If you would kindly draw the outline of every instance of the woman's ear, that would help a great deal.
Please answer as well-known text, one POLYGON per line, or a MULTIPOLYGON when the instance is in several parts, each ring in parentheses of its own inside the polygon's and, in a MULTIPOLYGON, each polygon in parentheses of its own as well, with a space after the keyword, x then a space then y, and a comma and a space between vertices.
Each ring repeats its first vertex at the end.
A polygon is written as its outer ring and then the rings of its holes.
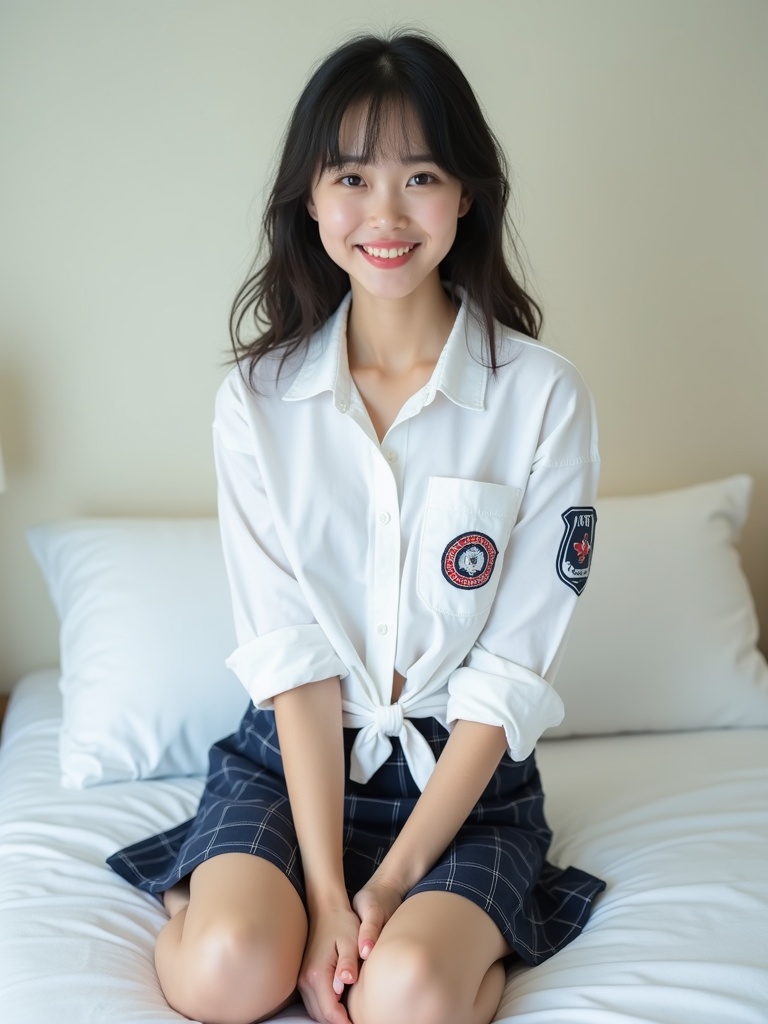
POLYGON ((473 197, 467 188, 463 187, 460 199, 458 213, 458 217, 463 217, 469 210, 473 201, 473 197))
POLYGON ((307 201, 306 206, 307 210, 311 218, 316 221, 318 220, 317 209, 313 199, 311 198, 307 201))

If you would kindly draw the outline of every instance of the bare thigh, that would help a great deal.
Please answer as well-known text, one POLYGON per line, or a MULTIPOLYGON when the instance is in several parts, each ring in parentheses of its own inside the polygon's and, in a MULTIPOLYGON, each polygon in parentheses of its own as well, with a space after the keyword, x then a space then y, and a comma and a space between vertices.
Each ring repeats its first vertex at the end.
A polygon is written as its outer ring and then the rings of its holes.
POLYGON ((489 1024, 498 1009, 506 978, 502 958, 511 952, 508 945, 492 919, 479 907, 463 896, 444 892, 425 892, 407 899, 387 923, 369 958, 362 967, 359 982, 349 990, 348 1009, 353 1024, 390 1024, 395 1020, 400 1024, 489 1024))
POLYGON ((239 853, 217 855, 196 868, 190 876, 188 902, 182 886, 170 891, 165 901, 171 918, 158 937, 155 960, 159 979, 168 1003, 184 1015, 208 1024, 246 1024, 271 1015, 293 997, 307 935, 306 913, 298 893, 282 871, 263 858, 239 853))

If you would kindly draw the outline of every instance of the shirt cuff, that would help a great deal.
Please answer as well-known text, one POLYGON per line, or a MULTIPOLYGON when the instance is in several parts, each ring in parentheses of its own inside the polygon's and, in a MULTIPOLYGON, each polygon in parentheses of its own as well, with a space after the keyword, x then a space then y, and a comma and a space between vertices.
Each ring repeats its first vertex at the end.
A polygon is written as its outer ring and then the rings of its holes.
POLYGON ((509 755, 515 761, 525 760, 532 752, 539 738, 546 729, 560 724, 564 716, 564 706, 560 697, 546 680, 528 669, 476 647, 470 653, 464 665, 453 672, 448 681, 449 696, 447 708, 447 720, 450 728, 459 719, 504 727, 509 755))
POLYGON ((254 639, 234 651, 226 661, 226 665, 236 674, 257 708, 264 710, 271 709, 273 696, 308 683, 338 676, 342 679, 349 671, 334 652, 319 624, 308 624, 281 628, 254 639))

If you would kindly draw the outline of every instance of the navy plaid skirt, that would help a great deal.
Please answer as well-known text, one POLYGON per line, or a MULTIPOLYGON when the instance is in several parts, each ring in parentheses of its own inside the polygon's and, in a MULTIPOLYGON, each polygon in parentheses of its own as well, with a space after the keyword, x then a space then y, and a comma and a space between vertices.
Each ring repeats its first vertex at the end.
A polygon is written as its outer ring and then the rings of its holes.
MULTIPOLYGON (((534 756, 517 763, 505 755, 484 793, 455 838, 432 869, 407 895, 436 890, 461 894, 488 912, 512 948, 527 964, 539 964, 570 942, 583 928, 596 895, 606 887, 603 881, 576 868, 558 869, 546 861, 551 835, 543 814, 543 794, 534 756)), ((133 885, 157 896, 190 874, 200 863, 218 854, 237 852, 261 856, 281 868, 304 899, 301 862, 290 809, 273 712, 257 710, 251 705, 236 733, 213 746, 210 753, 210 771, 196 816, 188 822, 114 853, 107 864, 133 885)), ((344 822, 344 876, 350 898, 367 882, 395 840, 420 795, 395 737, 391 756, 365 785, 349 781, 349 757, 356 730, 344 729, 347 777, 344 822)), ((434 718, 410 720, 428 742, 437 759, 449 734, 434 718)))

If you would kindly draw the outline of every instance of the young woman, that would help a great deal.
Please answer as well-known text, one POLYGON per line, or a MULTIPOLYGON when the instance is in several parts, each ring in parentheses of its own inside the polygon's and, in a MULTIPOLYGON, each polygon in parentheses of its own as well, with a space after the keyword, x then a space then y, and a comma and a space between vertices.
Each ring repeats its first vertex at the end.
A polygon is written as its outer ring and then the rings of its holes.
POLYGON ((228 661, 254 702, 236 734, 212 748, 210 773, 196 819, 114 855, 110 864, 133 884, 163 896, 170 920, 158 938, 156 964, 170 1005, 205 1024, 243 1024, 270 1016, 299 992, 312 1018, 332 1024, 487 1024, 498 1008, 510 954, 535 965, 578 935, 603 882, 575 868, 560 870, 545 861, 550 839, 533 749, 541 733, 562 718, 562 704, 551 685, 572 612, 589 573, 599 460, 592 400, 573 365, 535 343, 540 310, 510 273, 503 253, 508 185, 502 157, 467 81, 444 49, 422 35, 400 34, 388 39, 358 37, 334 52, 313 74, 294 110, 265 218, 266 258, 235 301, 232 325, 237 364, 219 390, 214 429, 221 525, 239 646, 228 661))

